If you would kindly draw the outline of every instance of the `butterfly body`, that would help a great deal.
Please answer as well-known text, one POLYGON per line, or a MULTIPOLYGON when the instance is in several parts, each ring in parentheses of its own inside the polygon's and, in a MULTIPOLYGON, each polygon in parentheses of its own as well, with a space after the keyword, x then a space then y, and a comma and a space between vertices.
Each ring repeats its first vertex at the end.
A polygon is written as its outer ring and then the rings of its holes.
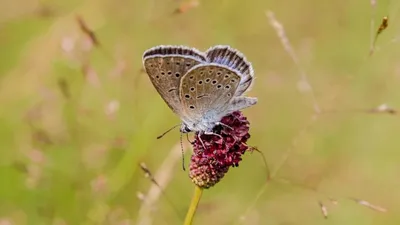
POLYGON ((242 54, 228 46, 215 46, 203 53, 195 49, 181 46, 158 46, 145 51, 143 58, 144 67, 152 83, 160 95, 171 109, 174 112, 182 119, 181 132, 185 133, 193 131, 196 132, 211 132, 214 126, 219 123, 222 117, 232 112, 246 108, 257 103, 257 98, 242 96, 248 90, 251 85, 254 75, 252 67, 242 54))

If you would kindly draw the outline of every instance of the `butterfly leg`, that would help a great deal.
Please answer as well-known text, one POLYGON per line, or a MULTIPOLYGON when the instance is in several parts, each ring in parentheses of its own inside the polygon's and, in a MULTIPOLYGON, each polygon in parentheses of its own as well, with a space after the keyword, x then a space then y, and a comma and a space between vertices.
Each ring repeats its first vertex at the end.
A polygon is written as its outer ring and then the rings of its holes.
POLYGON ((222 139, 224 138, 220 135, 212 132, 205 131, 204 134, 209 135, 213 135, 217 136, 221 139, 222 139))
POLYGON ((206 150, 206 147, 201 137, 202 134, 209 135, 214 135, 220 138, 221 139, 222 139, 224 138, 220 135, 212 132, 204 131, 202 132, 200 134, 200 131, 197 135, 197 136, 199 140, 202 145, 204 150, 206 150))
POLYGON ((204 150, 206 150, 205 144, 204 143, 202 139, 201 138, 201 133, 199 132, 198 131, 197 136, 198 138, 203 147, 204 150))
MULTIPOLYGON (((229 129, 234 130, 233 128, 225 124, 220 122, 216 122, 216 125, 220 125, 229 129)), ((232 137, 236 140, 234 141, 238 141, 237 137, 233 135, 232 137)), ((222 140, 222 136, 217 134, 214 135, 218 135, 222 140)))
POLYGON ((220 122, 217 122, 214 124, 219 125, 220 125, 227 128, 231 130, 233 130, 233 128, 225 124, 220 122))
MULTIPOLYGON (((217 136, 222 140, 224 140, 222 136, 218 134, 211 132, 205 132, 203 133, 209 135, 213 135, 217 136)), ((234 139, 237 143, 238 140, 236 136, 234 135, 230 136, 233 138, 234 138, 234 139)), ((229 127, 230 128, 233 130, 233 128, 229 127)))
POLYGON ((195 143, 193 142, 195 141, 191 141, 189 138, 189 134, 187 133, 186 132, 186 137, 188 142, 191 144, 195 143))

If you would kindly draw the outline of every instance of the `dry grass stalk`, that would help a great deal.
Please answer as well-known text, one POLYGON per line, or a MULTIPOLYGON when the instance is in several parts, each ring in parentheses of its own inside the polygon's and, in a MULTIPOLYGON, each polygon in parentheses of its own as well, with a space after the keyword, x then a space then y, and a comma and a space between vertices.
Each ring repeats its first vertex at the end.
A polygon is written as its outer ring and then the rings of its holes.
POLYGON ((367 201, 361 199, 351 198, 350 199, 361 205, 369 208, 375 211, 382 212, 382 213, 386 213, 387 211, 387 209, 383 207, 373 204, 367 201))
POLYGON ((299 83, 303 90, 306 90, 310 92, 313 103, 315 113, 318 114, 321 112, 320 106, 319 105, 314 94, 314 91, 308 79, 307 75, 300 65, 299 59, 298 58, 294 50, 291 45, 284 28, 282 24, 276 19, 275 15, 272 11, 268 11, 267 10, 266 15, 271 25, 275 30, 285 50, 289 55, 296 65, 299 71, 300 77, 300 83, 299 83))
MULTIPOLYGON (((153 223, 153 217, 152 212, 157 202, 162 194, 165 188, 169 183, 173 176, 174 169, 177 164, 180 160, 182 156, 181 153, 181 144, 179 141, 170 151, 169 155, 165 159, 159 168, 154 175, 150 172, 151 177, 157 182, 151 182, 153 183, 150 187, 147 193, 139 211, 137 222, 136 224, 141 225, 149 225, 153 223)), ((188 148, 188 145, 184 142, 183 146, 184 150, 188 148)))
POLYGON ((321 212, 326 220, 328 217, 328 210, 326 206, 320 201, 318 203, 320 207, 321 211, 321 212))
POLYGON ((88 27, 86 23, 81 16, 77 15, 76 18, 78 24, 80 29, 91 41, 94 46, 99 47, 100 45, 98 39, 93 31, 88 27))

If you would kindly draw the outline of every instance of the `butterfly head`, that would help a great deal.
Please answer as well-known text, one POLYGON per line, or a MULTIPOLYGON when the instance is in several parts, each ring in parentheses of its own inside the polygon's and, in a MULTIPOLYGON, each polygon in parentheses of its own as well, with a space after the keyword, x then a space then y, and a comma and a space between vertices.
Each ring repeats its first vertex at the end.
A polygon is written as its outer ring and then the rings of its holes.
POLYGON ((180 132, 183 133, 188 133, 192 131, 192 129, 190 129, 190 128, 186 123, 182 123, 181 125, 180 132))
MULTIPOLYGON (((202 121, 200 121, 193 123, 194 122, 185 123, 187 122, 182 122, 180 130, 183 133, 196 132, 200 132, 208 131, 212 130, 213 126, 215 126, 210 123, 206 123, 202 121)), ((214 122, 213 124, 215 124, 214 122)))
POLYGON ((187 122, 189 121, 182 122, 180 130, 182 133, 197 132, 211 132, 213 128, 216 124, 216 122, 211 122, 214 121, 219 121, 219 119, 213 120, 209 120, 202 118, 203 119, 187 122))

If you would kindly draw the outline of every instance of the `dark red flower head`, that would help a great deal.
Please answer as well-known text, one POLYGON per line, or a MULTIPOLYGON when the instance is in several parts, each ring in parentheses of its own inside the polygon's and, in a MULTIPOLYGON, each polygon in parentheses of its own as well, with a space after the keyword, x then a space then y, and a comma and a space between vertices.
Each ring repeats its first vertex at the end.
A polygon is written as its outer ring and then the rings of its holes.
POLYGON ((249 123, 240 111, 236 111, 223 117, 220 122, 224 125, 218 125, 214 127, 213 132, 215 134, 204 134, 198 135, 198 133, 195 134, 195 140, 192 145, 193 145, 194 152, 191 158, 190 169, 189 176, 195 184, 202 188, 210 188, 220 181, 228 171, 230 167, 237 167, 248 147, 246 143, 250 137, 249 130, 249 123))

